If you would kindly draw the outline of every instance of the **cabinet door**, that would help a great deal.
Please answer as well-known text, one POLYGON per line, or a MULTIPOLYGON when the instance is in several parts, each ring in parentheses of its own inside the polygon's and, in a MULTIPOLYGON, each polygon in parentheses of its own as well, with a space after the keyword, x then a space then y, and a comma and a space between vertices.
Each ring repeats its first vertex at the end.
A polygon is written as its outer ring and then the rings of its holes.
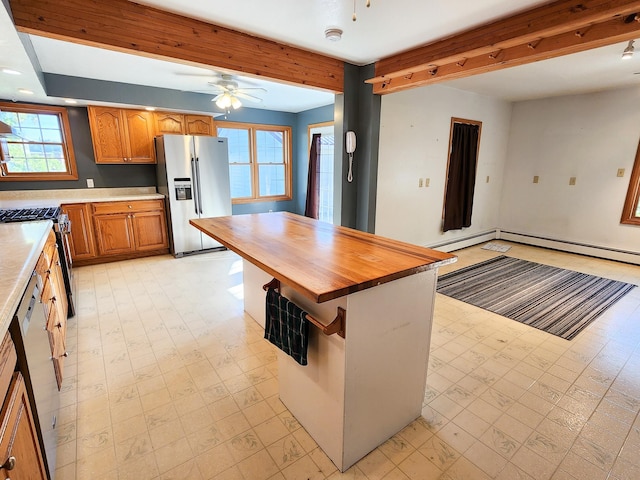
POLYGON ((213 136, 213 124, 212 117, 207 116, 203 115, 185 115, 186 133, 190 135, 206 135, 213 136))
POLYGON ((124 254, 133 252, 135 247, 131 227, 131 221, 129 213, 102 215, 94 215, 94 221, 97 246, 99 255, 107 255, 124 254))
POLYGON ((139 212, 132 215, 132 224, 134 232, 135 243, 135 247, 137 251, 146 250, 153 250, 168 247, 167 231, 164 211, 150 211, 148 212, 139 212))
POLYGON ((90 125, 96 163, 122 163, 127 156, 127 149, 125 135, 125 130, 120 109, 105 107, 88 107, 90 125))
POLYGON ((173 113, 155 112, 156 130, 156 134, 160 135, 163 134, 185 134, 184 115, 182 114, 173 113))
POLYGON ((71 223, 71 233, 69 239, 71 254, 73 260, 81 260, 96 257, 96 252, 91 221, 90 204, 80 203, 82 204, 74 204, 62 205, 62 209, 63 213, 67 214, 71 223))
POLYGON ((124 119, 126 135, 126 140, 128 147, 128 154, 125 158, 125 162, 136 163, 156 163, 153 140, 154 132, 153 117, 151 112, 131 110, 122 110, 124 119))
POLYGON ((26 479, 33 480, 46 480, 47 476, 39 443, 33 415, 31 411, 23 377, 17 372, 13 374, 13 379, 2 409, 1 418, 2 424, 0 428, 0 464, 6 464, 11 458, 14 465, 13 470, 7 471, 4 467, 1 471, 4 478, 26 479))

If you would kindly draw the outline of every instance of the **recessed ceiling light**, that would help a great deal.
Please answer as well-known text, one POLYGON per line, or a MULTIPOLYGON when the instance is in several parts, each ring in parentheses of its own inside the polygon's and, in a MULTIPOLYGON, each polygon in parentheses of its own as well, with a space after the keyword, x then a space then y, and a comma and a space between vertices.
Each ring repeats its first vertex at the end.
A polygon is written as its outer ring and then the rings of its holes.
POLYGON ((77 104, 77 100, 73 99, 64 99, 65 103, 70 104, 77 104))
POLYGON ((31 95, 35 93, 34 92, 30 90, 22 88, 21 88, 17 90, 19 91, 18 92, 25 94, 31 95))
POLYGON ((20 73, 19 71, 7 68, 3 68, 2 70, 2 74, 3 73, 11 75, 21 75, 21 71, 20 73))

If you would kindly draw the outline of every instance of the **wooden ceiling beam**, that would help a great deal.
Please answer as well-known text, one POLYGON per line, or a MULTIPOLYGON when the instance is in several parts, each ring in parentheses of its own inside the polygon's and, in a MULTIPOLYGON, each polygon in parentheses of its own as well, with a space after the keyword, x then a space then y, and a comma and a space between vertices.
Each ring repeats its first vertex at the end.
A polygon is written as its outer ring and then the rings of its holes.
POLYGON ((124 0, 9 0, 14 23, 18 31, 60 40, 206 68, 219 69, 250 76, 280 81, 291 84, 317 88, 341 94, 344 89, 344 65, 343 61, 201 21, 124 0))
POLYGON ((559 0, 461 33, 406 52, 383 59, 376 63, 376 76, 366 82, 374 84, 374 93, 382 94, 413 87, 476 74, 586 50, 633 38, 638 22, 623 24, 626 18, 640 11, 640 0, 559 0), (580 30, 587 30, 599 25, 609 25, 597 30, 599 38, 595 39, 595 32, 590 36, 593 40, 571 41, 570 37, 580 30), (621 29, 628 33, 618 34, 619 29, 614 24, 627 25, 621 29), (492 58, 497 52, 502 52, 499 60, 492 58), (540 48, 539 44, 544 38, 546 47, 540 48), (533 51, 528 45, 539 45, 533 51))
POLYGON ((629 40, 640 37, 640 22, 625 23, 623 18, 617 18, 608 22, 602 23, 565 33, 504 49, 497 49, 490 53, 469 58, 462 62, 452 62, 447 64, 400 77, 396 77, 389 79, 385 82, 374 84, 374 93, 379 94, 391 93, 410 88, 432 84, 447 80, 451 80, 525 64, 600 47, 613 43, 629 40))

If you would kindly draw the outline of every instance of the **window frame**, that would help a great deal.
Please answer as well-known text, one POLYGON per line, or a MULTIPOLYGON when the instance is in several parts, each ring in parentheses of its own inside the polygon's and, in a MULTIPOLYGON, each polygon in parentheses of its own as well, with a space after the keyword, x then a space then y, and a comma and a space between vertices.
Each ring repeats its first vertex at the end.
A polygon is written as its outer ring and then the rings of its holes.
POLYGON ((45 145, 49 142, 14 142, 10 140, 0 139, 3 144, 0 152, 0 181, 55 181, 78 180, 77 166, 73 146, 70 126, 67 109, 64 107, 45 105, 0 102, 0 110, 8 112, 57 115, 60 122, 60 131, 62 138, 61 144, 65 158, 66 172, 9 172, 4 165, 5 151, 9 143, 30 144, 28 143, 45 145))
POLYGON ((628 189, 621 218, 621 224, 634 225, 640 226, 640 216, 636 216, 637 209, 640 202, 640 142, 639 142, 631 175, 628 189))
POLYGON ((251 175, 251 185, 252 197, 246 197, 232 198, 232 204, 243 204, 272 201, 288 201, 293 199, 292 194, 292 130, 291 126, 250 123, 219 121, 214 122, 216 130, 216 135, 220 136, 218 130, 222 128, 247 130, 249 138, 249 163, 251 175), (257 146, 256 131, 270 131, 281 132, 283 135, 283 162, 285 173, 285 195, 280 195, 260 196, 259 187, 259 169, 260 165, 269 165, 264 163, 258 163, 257 158, 257 146))

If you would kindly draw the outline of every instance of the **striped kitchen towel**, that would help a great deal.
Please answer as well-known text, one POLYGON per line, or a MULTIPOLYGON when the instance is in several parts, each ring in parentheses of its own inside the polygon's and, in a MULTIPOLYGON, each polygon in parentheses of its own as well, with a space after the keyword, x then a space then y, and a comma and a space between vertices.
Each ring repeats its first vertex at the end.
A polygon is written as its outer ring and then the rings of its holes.
POLYGON ((274 290, 274 289, 268 288, 266 298, 266 312, 265 333, 264 338, 268 340, 289 355, 301 365, 307 365, 308 329, 309 331, 308 322, 306 319, 307 313, 295 304, 274 290))

